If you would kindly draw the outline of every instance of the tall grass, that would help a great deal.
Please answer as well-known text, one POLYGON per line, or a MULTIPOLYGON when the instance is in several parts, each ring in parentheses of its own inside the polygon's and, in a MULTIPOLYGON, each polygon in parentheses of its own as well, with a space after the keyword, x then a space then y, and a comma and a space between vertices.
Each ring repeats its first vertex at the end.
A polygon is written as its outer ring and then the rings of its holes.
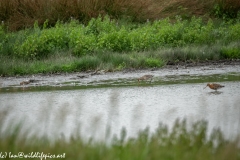
MULTIPOLYGON (((25 154, 36 153, 42 153, 48 155, 60 155, 64 156, 64 159, 106 159, 104 160, 113 159, 152 159, 150 160, 159 159, 173 160, 190 159, 199 159, 208 160, 217 159, 222 160, 227 159, 234 160, 240 159, 240 148, 238 147, 239 139, 235 139, 234 141, 230 141, 226 140, 220 131, 216 129, 210 135, 207 135, 207 123, 204 121, 197 122, 190 127, 190 130, 186 125, 186 121, 176 121, 174 126, 171 130, 166 126, 160 123, 159 126, 153 134, 150 134, 148 129, 139 132, 136 138, 127 139, 127 130, 122 129, 120 138, 115 137, 112 139, 111 144, 106 144, 105 142, 85 141, 78 135, 73 136, 69 139, 65 139, 64 137, 56 139, 54 142, 45 137, 41 137, 41 138, 34 136, 29 137, 27 133, 21 134, 21 125, 1 133, 0 138, 0 149, 4 156, 6 152, 9 159, 9 153, 16 155, 20 152, 25 154)), ((36 157, 32 159, 40 159, 36 157)))
POLYGON ((239 0, 197 0, 193 1, 183 0, 50 0, 52 1, 46 0, 0 0, 0 20, 7 26, 9 30, 14 31, 28 27, 32 27, 37 20, 41 27, 47 19, 50 26, 54 26, 58 20, 59 21, 68 22, 72 18, 79 20, 81 22, 85 23, 94 18, 96 18, 100 15, 104 16, 109 15, 113 19, 117 19, 126 18, 136 22, 145 22, 148 20, 155 20, 167 17, 174 17, 177 15, 188 18, 194 15, 196 16, 209 15, 214 11, 214 15, 221 16, 224 14, 232 14, 236 15, 240 7, 239 0))
POLYGON ((0 1, 0 19, 8 25, 10 30, 16 30, 32 26, 36 20, 41 25, 48 19, 50 25, 54 25, 58 20, 66 22, 72 18, 77 19, 82 22, 88 22, 91 18, 95 18, 101 15, 110 15, 114 18, 118 18, 122 16, 129 16, 140 21, 145 20, 150 17, 144 17, 147 15, 154 15, 154 8, 148 10, 147 8, 155 7, 154 6, 155 3, 151 0, 144 0, 136 1, 132 0, 128 1, 124 0, 113 0, 115 1, 107 0, 54 0, 50 1, 46 0, 36 0, 38 1, 26 0, 22 1, 16 0, 11 1, 5 0, 0 1))
POLYGON ((234 0, 216 0, 217 3, 215 5, 213 9, 213 11, 215 15, 215 16, 226 19, 229 18, 235 18, 240 15, 239 14, 240 1, 234 0))

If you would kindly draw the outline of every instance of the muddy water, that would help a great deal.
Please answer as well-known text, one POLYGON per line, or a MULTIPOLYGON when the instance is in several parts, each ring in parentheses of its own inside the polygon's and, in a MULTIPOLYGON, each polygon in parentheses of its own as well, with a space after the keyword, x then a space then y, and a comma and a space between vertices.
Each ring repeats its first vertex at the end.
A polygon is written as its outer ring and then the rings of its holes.
POLYGON ((149 126, 151 133, 158 127, 159 122, 166 124, 171 127, 177 118, 182 119, 186 118, 189 125, 199 120, 204 120, 208 121, 209 132, 214 128, 220 128, 226 137, 230 139, 240 134, 240 75, 239 68, 235 67, 224 72, 215 68, 216 74, 210 74, 207 72, 192 74, 185 74, 184 70, 179 74, 170 74, 166 71, 151 71, 155 76, 152 82, 142 82, 138 84, 135 77, 144 73, 129 74, 129 76, 121 77, 116 76, 111 79, 97 78, 87 83, 83 81, 65 81, 58 85, 37 85, 21 86, 10 84, 14 82, 4 82, 5 86, 1 87, 0 101, 1 121, 1 130, 2 132, 21 122, 22 124, 22 133, 31 135, 46 136, 53 138, 64 136, 68 138, 70 135, 79 134, 84 138, 88 138, 92 137, 97 140, 102 140, 115 134, 118 135, 123 127, 126 128, 128 137, 132 137, 136 136, 137 132, 149 126), (208 89, 210 88, 203 89, 207 82, 217 82, 226 86, 217 92, 208 89))

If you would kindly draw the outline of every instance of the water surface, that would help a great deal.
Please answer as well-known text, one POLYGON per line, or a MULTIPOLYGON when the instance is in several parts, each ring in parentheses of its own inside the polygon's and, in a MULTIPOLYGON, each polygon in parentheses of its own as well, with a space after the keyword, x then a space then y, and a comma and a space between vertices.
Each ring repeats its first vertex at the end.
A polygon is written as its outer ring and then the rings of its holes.
POLYGON ((208 123, 208 134, 215 128, 220 128, 225 136, 229 139, 235 138, 240 132, 240 72, 229 72, 221 72, 217 71, 216 74, 186 74, 182 71, 178 71, 182 74, 163 74, 153 71, 154 77, 153 82, 143 82, 137 83, 135 75, 125 75, 120 77, 116 76, 109 79, 102 78, 98 79, 96 77, 86 83, 83 81, 65 81, 58 85, 43 85, 35 84, 27 86, 12 85, 14 82, 6 82, 11 85, 2 85, 0 92, 0 112, 1 116, 0 121, 1 133, 21 122, 22 133, 30 135, 46 136, 52 139, 63 136, 68 138, 72 135, 81 135, 84 139, 92 138, 96 140, 104 140, 116 134, 118 137, 123 127, 126 128, 128 137, 135 137, 139 131, 148 127, 153 133, 160 123, 166 124, 171 128, 177 119, 187 119, 187 123, 190 125, 200 120, 206 120, 208 123), (216 82, 226 86, 217 92, 209 89, 210 88, 203 89, 208 82, 216 82))
POLYGON ((111 127, 111 134, 119 134, 122 128, 125 127, 129 136, 135 136, 138 131, 149 126, 152 132, 158 127, 159 122, 172 126, 177 117, 181 119, 186 118, 190 124, 203 119, 208 121, 210 130, 219 126, 228 138, 233 137, 240 133, 240 82, 225 82, 226 87, 218 92, 212 91, 209 89, 202 89, 206 84, 182 84, 124 87, 95 88, 87 89, 37 92, 9 93, 1 94, 0 98, 2 111, 6 110, 7 112, 3 126, 3 130, 13 123, 18 123, 23 120, 23 128, 28 129, 31 134, 37 134, 40 136, 46 135, 53 137, 64 135, 67 137, 79 131, 83 137, 93 137, 96 139, 104 139, 107 131, 107 126, 111 127))

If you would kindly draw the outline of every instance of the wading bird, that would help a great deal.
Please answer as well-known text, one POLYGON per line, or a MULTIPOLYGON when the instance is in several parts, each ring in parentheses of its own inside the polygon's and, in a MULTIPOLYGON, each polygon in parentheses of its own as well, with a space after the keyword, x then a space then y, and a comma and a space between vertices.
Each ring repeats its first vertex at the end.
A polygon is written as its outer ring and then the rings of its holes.
POLYGON ((40 80, 35 80, 31 79, 29 80, 20 82, 20 85, 26 85, 32 83, 38 82, 40 80))
POLYGON ((24 81, 20 82, 20 85, 26 85, 30 83, 29 81, 24 81))
POLYGON ((144 80, 149 80, 150 78, 150 82, 152 80, 153 76, 154 75, 145 75, 143 76, 139 78, 138 77, 138 82, 144 80))
POLYGON ((225 87, 222 85, 213 83, 209 83, 206 85, 207 86, 203 88, 205 89, 206 87, 210 87, 209 88, 217 91, 219 89, 225 87))

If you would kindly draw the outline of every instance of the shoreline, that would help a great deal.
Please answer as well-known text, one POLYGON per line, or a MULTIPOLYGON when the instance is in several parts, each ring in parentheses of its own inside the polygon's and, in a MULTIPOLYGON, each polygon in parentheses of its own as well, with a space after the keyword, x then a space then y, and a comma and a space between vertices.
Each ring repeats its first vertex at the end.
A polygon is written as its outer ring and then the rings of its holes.
POLYGON ((37 75, 46 76, 53 76, 69 74, 84 73, 89 74, 87 73, 94 74, 99 74, 98 72, 104 71, 105 73, 109 73, 124 72, 122 73, 131 72, 136 72, 144 70, 150 70, 152 71, 162 69, 177 69, 180 67, 185 67, 183 68, 192 67, 213 66, 221 66, 221 67, 225 65, 240 65, 240 59, 236 59, 228 60, 230 59, 226 59, 224 60, 209 60, 197 62, 189 60, 188 60, 185 62, 181 61, 177 62, 173 62, 169 61, 163 67, 157 68, 156 67, 152 68, 129 68, 118 71, 114 71, 96 70, 92 70, 76 72, 66 72, 48 73, 44 73, 30 74, 22 75, 8 76, 4 76, 0 75, 0 79, 3 78, 8 78, 13 77, 18 78, 29 77, 37 75))
POLYGON ((224 60, 220 61, 214 61, 194 63, 189 63, 191 62, 185 63, 181 62, 177 64, 171 65, 165 65, 164 67, 160 68, 136 69, 126 69, 121 71, 109 72, 102 70, 83 72, 60 73, 48 74, 39 74, 19 76, 12 76, 0 77, 0 88, 14 87, 49 86, 63 86, 69 83, 74 83, 76 82, 82 85, 98 83, 102 81, 113 81, 121 79, 125 79, 131 82, 144 75, 149 74, 153 75, 155 77, 159 77, 181 75, 187 76, 194 75, 203 75, 222 74, 231 73, 233 72, 240 73, 240 60, 224 60), (22 85, 20 84, 26 81, 30 81, 34 82, 22 85))

